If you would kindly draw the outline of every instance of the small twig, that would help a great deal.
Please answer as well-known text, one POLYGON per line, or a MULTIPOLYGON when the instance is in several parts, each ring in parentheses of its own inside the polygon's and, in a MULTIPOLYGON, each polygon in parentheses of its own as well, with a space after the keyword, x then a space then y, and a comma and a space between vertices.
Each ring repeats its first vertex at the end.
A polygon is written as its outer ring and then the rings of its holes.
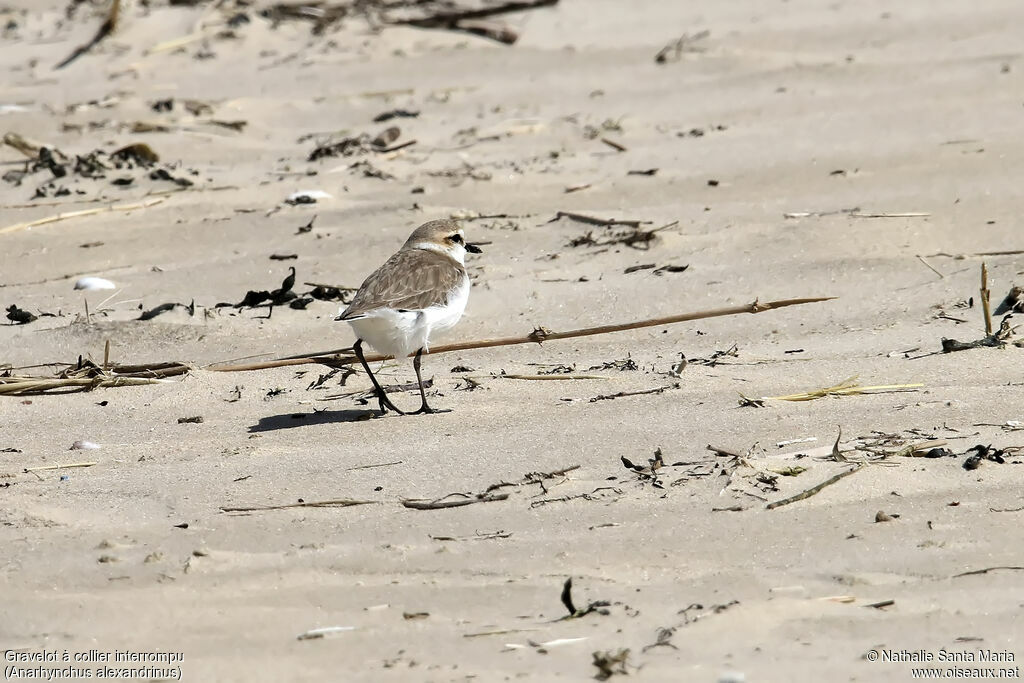
POLYGON ((443 11, 426 17, 419 18, 401 19, 389 23, 403 24, 426 28, 451 28, 460 21, 487 18, 501 14, 557 5, 559 0, 509 0, 505 2, 477 9, 456 9, 448 12, 443 11))
POLYGON ((475 494, 453 493, 435 500, 419 499, 406 499, 401 501, 403 506, 414 509, 423 510, 433 510, 464 506, 472 504, 499 501, 507 499, 510 495, 506 493, 493 494, 489 493, 475 494), (453 496, 461 496, 461 498, 448 499, 453 496))
POLYGON ((90 41, 78 47, 67 57, 58 64, 54 66, 54 70, 62 69, 90 50, 117 29, 120 11, 120 0, 113 0, 113 1, 101 27, 90 41))
POLYGON ((508 538, 512 536, 512 532, 507 532, 500 530, 495 532, 477 533, 471 536, 464 536, 460 537, 450 536, 429 536, 431 540, 440 541, 455 541, 478 540, 491 540, 508 538))
POLYGON ((486 488, 485 493, 489 493, 494 490, 506 487, 516 487, 534 484, 540 484, 546 494, 546 489, 543 483, 546 480, 565 475, 569 472, 579 469, 581 465, 575 464, 556 470, 548 472, 531 472, 526 474, 521 480, 514 482, 501 482, 492 484, 486 488))
POLYGON ((848 214, 852 217, 859 218, 901 218, 924 217, 928 217, 932 214, 925 212, 907 212, 885 213, 865 213, 855 212, 848 214))
POLYGON ((615 378, 605 376, 577 374, 526 375, 524 374, 503 374, 499 375, 490 375, 466 376, 475 379, 506 379, 529 380, 543 381, 548 380, 606 380, 615 378))
POLYGON ((540 630, 542 629, 530 628, 525 629, 504 629, 464 634, 463 638, 472 638, 496 635, 501 635, 524 632, 531 632, 540 630))
POLYGON ((348 499, 336 499, 332 500, 302 502, 291 504, 264 506, 230 507, 220 507, 221 512, 245 512, 278 510, 292 508, 320 508, 345 507, 377 503, 380 501, 348 499))
POLYGON ((987 264, 983 261, 981 265, 981 284, 980 293, 984 316, 985 332, 985 336, 991 336, 993 331, 990 307, 990 291, 988 287, 988 277, 987 264))
POLYGON ((394 152, 413 145, 417 144, 417 139, 413 139, 408 141, 402 142, 390 147, 375 149, 374 151, 378 153, 385 153, 394 152))
POLYGON ((628 148, 623 145, 608 138, 603 137, 599 139, 603 143, 611 147, 617 151, 622 152, 628 151, 628 148))
POLYGON ((402 464, 402 460, 397 461, 375 464, 371 464, 363 465, 347 468, 346 471, 350 471, 383 467, 397 465, 402 464))
POLYGON ((963 259, 967 257, 981 257, 996 256, 1017 255, 1024 254, 1024 249, 1018 249, 1016 250, 1009 250, 989 251, 957 254, 944 252, 939 252, 928 255, 932 257, 947 257, 957 259, 963 259))
POLYGON ((625 392, 618 392, 614 394, 606 395, 599 395, 589 399, 590 403, 606 400, 613 400, 617 398, 632 396, 654 394, 659 394, 669 389, 678 388, 680 384, 676 383, 672 385, 667 385, 651 389, 625 392))
POLYGON ((920 255, 917 255, 917 259, 928 268, 934 272, 935 274, 944 279, 944 274, 939 271, 934 267, 926 261, 924 257, 920 255))
POLYGON ((73 468, 82 468, 89 467, 99 464, 92 460, 91 462, 83 462, 64 464, 41 466, 23 469, 25 473, 33 473, 37 472, 73 468))
POLYGON ((642 224, 649 224, 653 221, 605 219, 577 213, 564 211, 557 211, 554 217, 547 222, 554 222, 563 218, 568 218, 575 221, 587 224, 608 227, 620 225, 639 229, 642 224))
POLYGON ((62 213, 36 220, 12 225, 0 229, 0 234, 5 234, 69 219, 111 212, 121 212, 145 209, 166 201, 166 197, 158 197, 139 203, 116 205, 62 213))
POLYGON ((825 488, 858 471, 863 468, 863 464, 857 464, 857 465, 836 475, 813 487, 793 496, 768 504, 765 508, 770 510, 803 500, 813 496, 825 488))
POLYGON ((968 571, 953 575, 952 578, 957 578, 966 576, 986 574, 990 572, 1000 570, 1019 571, 1024 571, 1024 566, 995 566, 981 569, 968 571))

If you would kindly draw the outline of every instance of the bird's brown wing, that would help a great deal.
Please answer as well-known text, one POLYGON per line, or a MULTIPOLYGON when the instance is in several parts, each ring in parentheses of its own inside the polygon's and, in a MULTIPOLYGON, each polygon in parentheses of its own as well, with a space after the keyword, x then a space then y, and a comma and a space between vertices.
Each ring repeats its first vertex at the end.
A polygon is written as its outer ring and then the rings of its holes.
POLYGON ((447 303, 450 296, 461 284, 465 276, 465 269, 458 263, 446 255, 424 249, 410 249, 397 252, 363 282, 352 302, 340 316, 340 320, 355 318, 381 308, 413 311, 447 303))

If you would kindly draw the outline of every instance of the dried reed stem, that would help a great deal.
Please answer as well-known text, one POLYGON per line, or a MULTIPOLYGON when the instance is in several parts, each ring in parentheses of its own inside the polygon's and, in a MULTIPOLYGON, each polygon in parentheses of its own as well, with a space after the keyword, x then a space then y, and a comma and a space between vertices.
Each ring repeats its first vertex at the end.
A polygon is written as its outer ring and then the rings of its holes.
POLYGON ((990 291, 988 287, 988 279, 987 264, 983 261, 981 267, 981 284, 980 293, 982 306, 984 315, 985 329, 986 336, 991 336, 993 331, 990 304, 990 291))
POLYGON ((4 234, 40 226, 64 220, 110 212, 121 212, 145 209, 166 201, 166 197, 157 197, 143 202, 128 204, 106 206, 56 214, 54 215, 32 221, 15 224, 0 229, 0 234, 4 234))
MULTIPOLYGON (((524 336, 467 341, 435 346, 428 351, 424 351, 424 355, 483 348, 533 343, 604 334, 655 326, 661 326, 688 321, 748 313, 754 314, 785 307, 827 301, 836 297, 817 297, 780 300, 762 303, 756 300, 750 304, 681 314, 637 321, 579 329, 562 332, 553 332, 541 327, 524 336)), ((354 355, 338 354, 298 357, 241 365, 219 366, 206 366, 207 370, 223 372, 249 371, 316 363, 332 367, 337 367, 358 363, 354 355)), ((377 362, 391 357, 385 355, 375 354, 366 356, 367 362, 377 362)))
POLYGON ((81 462, 61 464, 24 468, 24 472, 28 473, 74 468, 82 468, 94 466, 98 464, 96 461, 90 461, 88 462, 81 462))

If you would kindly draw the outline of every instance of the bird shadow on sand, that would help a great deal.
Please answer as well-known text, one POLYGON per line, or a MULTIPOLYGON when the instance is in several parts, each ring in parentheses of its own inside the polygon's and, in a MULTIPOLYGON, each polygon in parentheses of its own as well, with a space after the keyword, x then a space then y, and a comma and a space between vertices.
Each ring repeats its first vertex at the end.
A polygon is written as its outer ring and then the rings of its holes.
POLYGON ((378 411, 370 409, 348 409, 344 410, 327 410, 308 413, 293 413, 274 415, 259 418, 258 423, 249 427, 249 433, 265 432, 326 424, 357 422, 369 420, 378 416, 378 411))

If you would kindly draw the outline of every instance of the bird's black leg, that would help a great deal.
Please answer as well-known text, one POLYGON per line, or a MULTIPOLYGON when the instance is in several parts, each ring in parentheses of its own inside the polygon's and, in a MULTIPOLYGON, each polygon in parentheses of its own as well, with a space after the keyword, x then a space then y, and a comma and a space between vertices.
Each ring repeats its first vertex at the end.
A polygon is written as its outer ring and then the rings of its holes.
POLYGON ((421 357, 423 350, 421 347, 417 352, 414 358, 413 363, 421 395, 422 403, 420 408, 412 414, 427 414, 437 412, 428 406, 421 374, 421 357))
POLYGON ((372 372, 362 352, 362 340, 358 339, 354 345, 353 349, 363 368, 370 378, 372 382, 379 402, 379 406, 382 413, 386 413, 389 408, 399 414, 404 415, 408 414, 399 409, 391 402, 382 386, 381 386, 372 372))

